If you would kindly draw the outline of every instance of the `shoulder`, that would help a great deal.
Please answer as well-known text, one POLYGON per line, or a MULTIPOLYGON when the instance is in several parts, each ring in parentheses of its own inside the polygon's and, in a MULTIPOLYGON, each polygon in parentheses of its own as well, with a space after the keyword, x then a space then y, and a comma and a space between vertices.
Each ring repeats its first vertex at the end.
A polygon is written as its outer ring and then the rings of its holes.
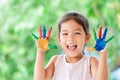
POLYGON ((54 63, 57 61, 61 60, 61 57, 62 59, 64 55, 55 55, 51 57, 50 61, 52 61, 54 63))
POLYGON ((55 56, 52 56, 48 63, 46 67, 46 70, 50 70, 48 69, 52 70, 54 68, 54 64, 57 58, 57 55, 53 55, 55 56))
POLYGON ((62 55, 55 55, 53 56, 52 56, 48 63, 48 65, 55 65, 56 62, 60 60, 62 60, 60 59, 64 56, 62 55))
POLYGON ((98 64, 98 61, 96 57, 90 56, 90 65, 93 66, 98 64))
POLYGON ((57 57, 57 55, 53 55, 55 56, 52 56, 45 69, 46 78, 47 80, 51 78, 53 76, 54 70, 54 62, 56 61, 57 57))
POLYGON ((50 61, 51 63, 55 63, 55 62, 57 59, 58 55, 55 55, 51 57, 50 61))
POLYGON ((90 56, 90 61, 95 62, 93 61, 98 61, 96 57, 90 56))
POLYGON ((98 67, 98 61, 96 57, 91 56, 90 59, 90 71, 94 79, 95 79, 98 67))

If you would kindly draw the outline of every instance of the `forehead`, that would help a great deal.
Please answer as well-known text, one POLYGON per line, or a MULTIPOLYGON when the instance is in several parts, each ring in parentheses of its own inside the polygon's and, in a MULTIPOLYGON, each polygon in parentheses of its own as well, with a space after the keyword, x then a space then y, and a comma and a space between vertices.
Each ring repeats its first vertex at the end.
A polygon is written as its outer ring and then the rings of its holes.
POLYGON ((66 30, 78 30, 83 31, 83 26, 79 24, 74 20, 70 19, 72 20, 69 20, 61 24, 61 31, 66 30))

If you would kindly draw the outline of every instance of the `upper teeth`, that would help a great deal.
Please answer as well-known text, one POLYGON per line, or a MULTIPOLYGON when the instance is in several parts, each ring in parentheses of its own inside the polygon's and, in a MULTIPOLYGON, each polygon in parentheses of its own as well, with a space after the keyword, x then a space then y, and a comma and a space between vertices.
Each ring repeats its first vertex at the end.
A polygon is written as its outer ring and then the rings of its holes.
POLYGON ((70 47, 74 47, 76 45, 67 45, 70 47))
POLYGON ((67 46, 74 46, 74 44, 70 44, 67 46))

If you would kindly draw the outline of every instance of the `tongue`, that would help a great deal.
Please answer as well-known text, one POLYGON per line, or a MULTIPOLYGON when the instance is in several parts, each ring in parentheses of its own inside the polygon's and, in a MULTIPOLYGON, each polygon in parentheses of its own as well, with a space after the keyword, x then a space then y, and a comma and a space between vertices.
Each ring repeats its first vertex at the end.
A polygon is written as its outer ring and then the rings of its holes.
POLYGON ((68 49, 71 50, 75 50, 75 46, 68 46, 68 49))

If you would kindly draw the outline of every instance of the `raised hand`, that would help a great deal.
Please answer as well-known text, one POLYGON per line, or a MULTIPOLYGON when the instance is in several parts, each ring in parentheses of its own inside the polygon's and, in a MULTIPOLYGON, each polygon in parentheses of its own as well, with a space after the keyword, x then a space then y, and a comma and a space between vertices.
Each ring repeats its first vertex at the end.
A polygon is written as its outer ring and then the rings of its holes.
POLYGON ((50 36, 52 31, 52 27, 51 26, 49 30, 48 31, 47 36, 46 34, 46 28, 43 24, 43 26, 39 28, 39 37, 37 37, 33 32, 32 35, 36 40, 37 38, 37 44, 38 48, 43 50, 46 51, 50 48, 51 49, 57 49, 57 47, 53 45, 50 45, 49 42, 50 36))
POLYGON ((108 42, 114 38, 114 36, 110 37, 109 39, 105 40, 107 32, 107 28, 106 27, 102 36, 102 26, 100 26, 98 33, 98 38, 95 30, 96 29, 93 30, 94 34, 94 38, 96 42, 94 47, 90 48, 87 48, 88 51, 93 51, 95 50, 99 51, 103 50, 108 42))

